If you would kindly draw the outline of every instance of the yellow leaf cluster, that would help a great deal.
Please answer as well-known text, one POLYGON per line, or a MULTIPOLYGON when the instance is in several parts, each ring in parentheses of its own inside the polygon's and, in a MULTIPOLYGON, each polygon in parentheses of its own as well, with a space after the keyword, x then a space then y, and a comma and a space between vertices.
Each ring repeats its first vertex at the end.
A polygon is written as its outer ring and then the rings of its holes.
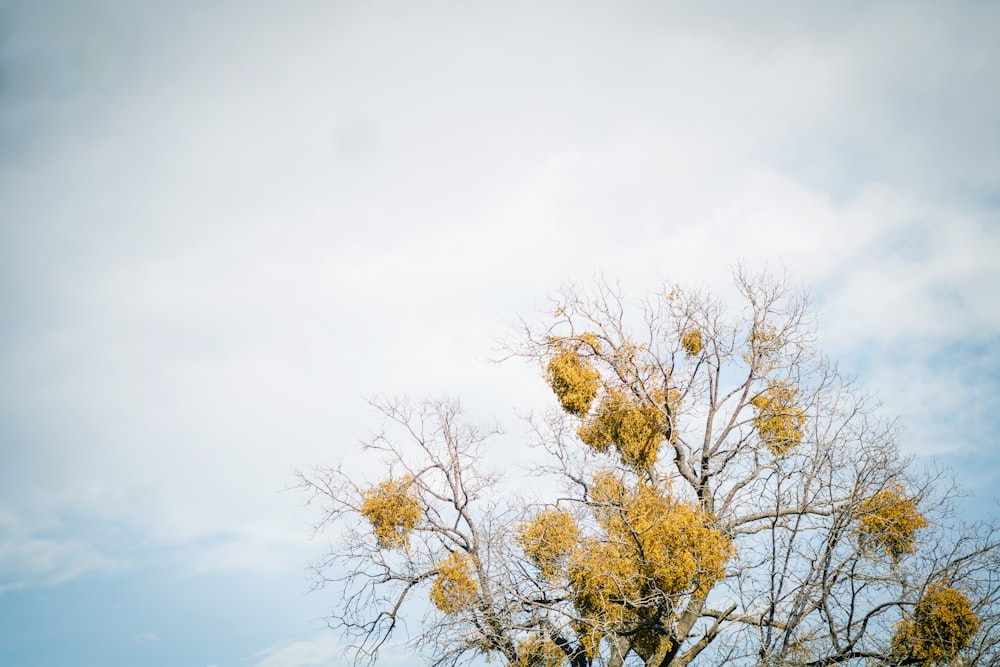
POLYGON ((893 655, 922 665, 941 665, 951 662, 972 639, 980 627, 980 619, 974 612, 967 596, 962 592, 939 583, 931 585, 916 605, 912 615, 897 623, 892 640, 893 655))
MULTIPOLYGON (((581 417, 586 414, 597 395, 600 384, 600 373, 589 361, 581 356, 576 348, 562 345, 549 361, 547 366, 546 379, 566 412, 581 417)), ((585 342, 596 348, 597 342, 591 333, 585 342)), ((581 340, 589 335, 582 334, 581 340)))
POLYGON ((532 633, 523 641, 518 643, 517 650, 518 659, 511 663, 512 667, 559 667, 566 658, 565 652, 550 639, 541 637, 536 633, 532 633))
POLYGON ((585 444, 601 452, 606 452, 611 445, 616 449, 625 463, 637 471, 648 470, 656 461, 661 443, 666 439, 667 419, 663 411, 655 405, 641 403, 631 400, 622 390, 608 390, 596 410, 596 415, 579 429, 578 435, 585 444))
POLYGON ((598 654, 603 635, 599 628, 593 624, 587 624, 576 620, 573 624, 573 628, 581 648, 586 656, 593 660, 598 654))
POLYGON ((568 575, 576 607, 584 615, 605 624, 620 625, 637 621, 642 608, 662 603, 662 596, 674 596, 710 588, 724 573, 726 563, 732 552, 731 541, 711 526, 711 520, 696 505, 675 500, 663 489, 643 482, 628 490, 617 475, 606 472, 596 475, 591 490, 597 519, 604 532, 604 537, 584 540, 569 558, 568 575))
POLYGON ((915 532, 928 524, 918 511, 915 499, 908 497, 902 485, 896 485, 892 488, 883 490, 864 500, 859 507, 859 531, 863 539, 895 560, 913 552, 915 548, 915 532))
POLYGON ((696 329, 691 329, 684 333, 681 339, 681 344, 688 355, 693 357, 698 355, 702 349, 702 334, 700 330, 696 329))
POLYGON ((531 522, 520 524, 517 539, 525 553, 540 570, 543 576, 551 580, 558 579, 566 556, 576 547, 581 533, 576 523, 567 511, 559 509, 547 509, 538 513, 531 522))
POLYGON ((585 332, 578 335, 577 339, 580 343, 590 347, 593 352, 597 353, 601 351, 601 345, 598 336, 592 332, 585 332))
POLYGON ((670 650, 674 643, 659 630, 651 628, 644 628, 634 634, 632 643, 640 655, 645 655, 650 656, 656 654, 661 649, 665 652, 670 650))
POLYGON ((385 549, 407 549, 409 545, 409 535, 422 515, 418 499, 409 491, 412 480, 408 475, 394 480, 388 480, 364 492, 360 512, 371 524, 379 547, 385 549))
POLYGON ((789 383, 781 381, 769 381, 767 390, 759 394, 750 401, 757 411, 754 424, 761 438, 775 456, 780 456, 799 444, 803 437, 803 428, 805 421, 804 410, 797 404, 798 390, 789 383))
POLYGON ((574 603, 578 611, 603 625, 622 626, 633 618, 633 612, 629 603, 633 604, 641 597, 638 567, 634 556, 626 545, 603 541, 596 538, 588 538, 570 557, 568 565, 568 576, 573 594, 574 603))
POLYGON ((441 611, 447 614, 452 614, 468 608, 475 604, 478 596, 478 587, 474 578, 474 562, 472 557, 455 550, 436 564, 436 576, 431 586, 429 597, 435 606, 441 611))
POLYGON ((613 483, 595 484, 594 500, 605 505, 598 515, 598 519, 610 539, 630 545, 641 561, 641 571, 654 583, 657 590, 669 595, 682 592, 704 580, 714 581, 724 573, 724 566, 731 553, 731 541, 709 525, 712 520, 694 504, 679 501, 670 496, 667 488, 642 482, 627 491, 615 474, 605 473, 598 476, 613 479, 613 483))
POLYGON ((749 349, 744 353, 744 358, 754 371, 761 374, 769 373, 777 366, 782 344, 778 330, 772 325, 760 323, 754 326, 749 339, 749 349))

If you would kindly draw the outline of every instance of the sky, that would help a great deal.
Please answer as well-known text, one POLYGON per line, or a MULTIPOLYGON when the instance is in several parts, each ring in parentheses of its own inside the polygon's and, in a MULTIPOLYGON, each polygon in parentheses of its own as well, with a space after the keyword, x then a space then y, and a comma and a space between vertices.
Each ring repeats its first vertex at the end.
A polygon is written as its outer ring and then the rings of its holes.
POLYGON ((898 418, 904 452, 955 468, 972 514, 992 511, 1000 464, 994 445, 1000 412, 1000 4, 993 2, 461 2, 0 0, 0 664, 22 667, 332 667, 348 664, 344 646, 321 620, 335 599, 310 589, 308 566, 327 544, 310 529, 317 515, 291 487, 298 467, 357 457, 357 442, 379 423, 363 398, 374 393, 460 396, 470 413, 512 425, 498 445, 501 464, 522 450, 515 414, 550 401, 533 365, 489 362, 517 312, 530 316, 558 286, 603 274, 636 295, 665 281, 727 290, 734 264, 784 274, 811 294, 823 350, 883 401, 882 415, 898 418))

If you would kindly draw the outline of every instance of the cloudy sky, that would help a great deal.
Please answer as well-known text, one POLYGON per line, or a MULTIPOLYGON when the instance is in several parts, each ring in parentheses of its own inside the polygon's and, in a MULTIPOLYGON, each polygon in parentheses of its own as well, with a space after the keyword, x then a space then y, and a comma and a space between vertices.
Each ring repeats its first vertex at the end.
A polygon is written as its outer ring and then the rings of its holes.
POLYGON ((319 620, 333 599, 309 591, 306 564, 323 550, 308 528, 316 517, 288 487, 296 466, 352 456, 358 440, 378 423, 362 397, 373 392, 460 394, 471 412, 514 423, 504 451, 518 447, 513 412, 545 401, 536 368, 487 362, 513 313, 529 313, 565 280, 587 281, 598 271, 637 293, 662 280, 724 288, 735 262, 786 272, 812 293, 824 349, 883 399, 886 416, 899 415, 904 450, 953 466, 971 494, 970 511, 987 511, 1000 474, 994 441, 1000 422, 1000 8, 996 2, 453 2, 0 0, 0 663, 28 667, 293 667, 345 665, 342 648, 319 620))

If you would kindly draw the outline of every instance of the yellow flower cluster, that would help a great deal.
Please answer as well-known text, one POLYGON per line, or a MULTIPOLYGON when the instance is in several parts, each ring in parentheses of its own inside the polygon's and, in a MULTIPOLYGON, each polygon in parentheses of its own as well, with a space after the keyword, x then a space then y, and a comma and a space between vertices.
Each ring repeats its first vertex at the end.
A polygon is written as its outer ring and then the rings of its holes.
POLYGON ((915 500, 907 496, 902 485, 896 485, 892 488, 883 490, 864 500, 859 507, 859 532, 864 540, 895 560, 913 552, 915 548, 915 531, 926 526, 927 522, 918 511, 915 500))
POLYGON ((798 390, 789 383, 781 381, 769 381, 767 390, 759 394, 750 401, 757 411, 754 424, 761 438, 775 456, 780 456, 799 444, 803 437, 802 429, 805 422, 804 410, 797 405, 798 390))
POLYGON ((696 329, 691 329, 684 333, 681 339, 681 344, 688 355, 693 357, 698 355, 702 349, 702 335, 700 330, 696 329))
POLYGON ((543 576, 550 580, 555 580, 559 578, 564 559, 577 545, 579 538, 579 529, 572 517, 567 511, 559 509, 547 509, 538 513, 532 521, 519 525, 517 539, 524 552, 540 570, 543 576))
POLYGON ((518 657, 514 662, 510 663, 513 667, 559 667, 567 657, 564 651, 550 639, 541 637, 537 633, 532 633, 523 641, 518 643, 517 651, 518 657))
MULTIPOLYGON (((566 412, 581 417, 586 414, 597 395, 600 384, 600 373, 589 361, 581 356, 576 348, 564 345, 560 349, 549 361, 547 367, 546 379, 566 412)), ((591 334, 587 340, 593 349, 598 343, 591 334)))
POLYGON ((663 411, 654 405, 636 403, 620 390, 608 390, 602 399, 596 411, 596 415, 579 429, 578 435, 585 444, 601 452, 606 452, 611 445, 616 449, 625 463, 637 471, 648 470, 656 461, 661 443, 666 439, 667 419, 663 411))
POLYGON ((418 499, 409 491, 412 480, 408 475, 394 480, 387 480, 364 493, 360 512, 371 524, 379 547, 385 549, 407 549, 409 545, 409 535, 422 515, 418 499))
POLYGON ((706 590, 725 572, 725 564, 733 551, 731 541, 712 527, 710 518, 695 505, 678 501, 670 496, 665 489, 644 483, 627 490, 617 474, 607 472, 596 475, 591 491, 597 519, 606 535, 586 540, 569 557, 568 575, 576 607, 585 616, 616 625, 637 621, 637 611, 662 595, 670 596, 706 590))
POLYGON ((980 619, 974 612, 967 596, 962 592, 939 583, 933 583, 916 605, 912 616, 905 618, 897 624, 892 640, 893 654, 905 661, 927 666, 949 664, 972 639, 980 627, 980 619))
POLYGON ((430 599, 439 610, 447 614, 452 614, 468 608, 475 604, 478 596, 478 587, 473 575, 475 562, 472 557, 455 550, 436 564, 436 576, 430 590, 430 599))

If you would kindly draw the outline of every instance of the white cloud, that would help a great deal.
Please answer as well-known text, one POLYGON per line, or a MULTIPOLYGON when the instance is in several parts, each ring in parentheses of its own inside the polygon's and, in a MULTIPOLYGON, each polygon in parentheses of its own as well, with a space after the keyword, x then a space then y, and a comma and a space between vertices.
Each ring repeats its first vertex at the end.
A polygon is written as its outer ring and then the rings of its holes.
MULTIPOLYGON (((282 642, 258 652, 248 659, 253 667, 337 667, 344 665, 353 664, 354 649, 337 640, 334 634, 328 633, 318 634, 309 639, 282 642)), ((401 643, 388 642, 379 649, 377 663, 381 665, 398 665, 413 664, 416 659, 411 650, 401 643)))
POLYGON ((295 641, 283 643, 263 650, 251 658, 253 667, 332 667, 346 662, 344 653, 345 649, 336 639, 330 636, 324 635, 308 640, 295 641))
POLYGON ((91 544, 83 540, 49 539, 33 537, 2 537, 0 544, 0 595, 11 591, 62 584, 89 573, 114 570, 120 568, 120 562, 105 555, 91 544))
MULTIPOLYGON (((530 12, 468 5, 440 15, 306 4, 276 12, 239 3, 145 14, 111 3, 52 30, 40 13, 23 10, 43 39, 19 32, 8 53, 59 59, 93 36, 109 56, 99 78, 77 83, 66 99, 40 84, 3 107, 37 119, 27 132, 12 115, 0 116, 4 136, 17 136, 23 152, 0 163, 7 222, 0 231, 4 295, 11 295, 0 358, 6 379, 0 397, 16 456, 5 462, 5 505, 56 521, 68 512, 129 526, 157 544, 187 545, 190 569, 263 571, 302 563, 296 541, 307 534, 298 498, 278 494, 296 465, 347 454, 372 423, 359 396, 372 391, 454 391, 504 415, 534 372, 481 366, 510 311, 529 309, 564 277, 587 280, 596 269, 639 290, 660 276, 723 287, 735 260, 787 268, 817 295, 827 349, 865 361, 870 380, 907 419, 939 424, 945 412, 973 402, 965 364, 942 381, 930 357, 951 343, 1000 332, 995 205, 983 205, 1000 174, 995 142, 997 42, 987 28, 997 9, 890 2, 835 10, 660 8, 551 7, 530 12), (930 400, 931 386, 948 389, 949 405, 930 400)), ((110 566, 93 536, 64 540, 28 530, 5 545, 0 570, 22 572, 36 561, 35 581, 110 566)), ((947 451, 963 446, 957 439, 920 445, 947 451)))

